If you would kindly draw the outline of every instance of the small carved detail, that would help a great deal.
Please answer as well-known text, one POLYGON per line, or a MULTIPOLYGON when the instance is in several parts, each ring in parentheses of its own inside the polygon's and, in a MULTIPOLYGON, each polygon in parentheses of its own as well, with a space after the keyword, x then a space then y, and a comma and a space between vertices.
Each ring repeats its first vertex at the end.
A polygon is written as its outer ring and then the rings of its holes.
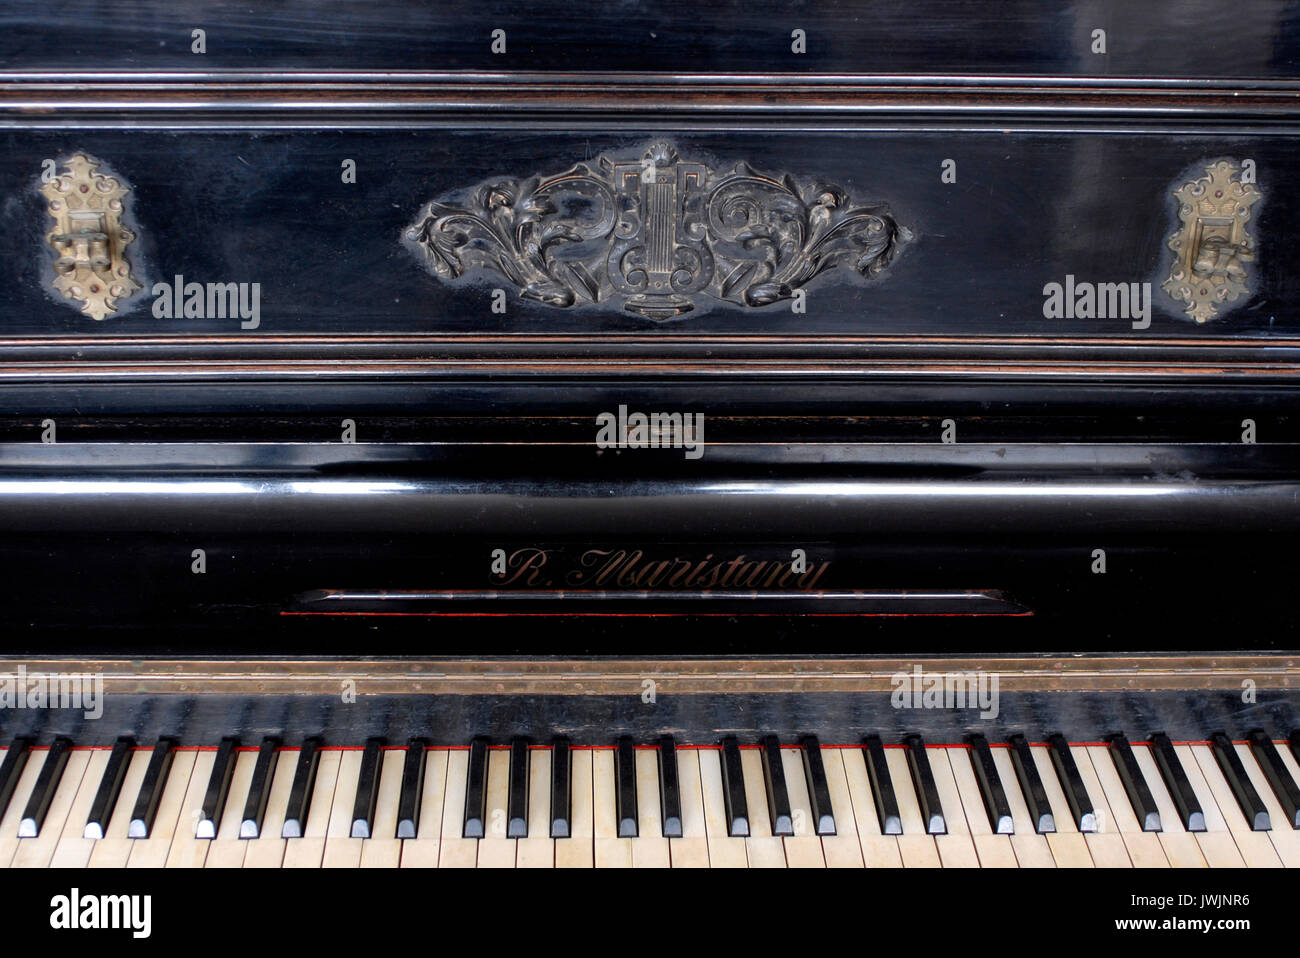
POLYGON ((56 251, 54 287, 66 297, 82 302, 82 312, 101 321, 117 310, 117 302, 141 288, 132 273, 125 249, 135 238, 135 234, 123 225, 124 198, 130 192, 119 179, 96 171, 99 163, 83 154, 75 154, 65 164, 65 172, 45 183, 40 190, 49 202, 48 211, 55 221, 55 227, 47 236, 47 241, 56 251))
POLYGON ((854 206, 842 188, 763 174, 743 163, 721 174, 702 163, 681 159, 672 145, 658 141, 630 162, 602 156, 593 164, 581 163, 558 175, 495 182, 478 188, 466 205, 431 202, 404 235, 422 249, 436 275, 451 281, 475 266, 497 272, 518 288, 522 297, 559 308, 618 300, 626 311, 660 322, 694 310, 699 295, 749 307, 760 307, 791 298, 817 275, 846 262, 867 279, 883 272, 912 234, 895 220, 886 205, 854 206))
POLYGON ((1162 288, 1175 300, 1186 305, 1186 314, 1199 324, 1213 319, 1219 312, 1221 304, 1235 301, 1251 292, 1246 264, 1256 261, 1256 244, 1246 227, 1252 215, 1251 206, 1263 197, 1254 184, 1240 182, 1240 169, 1230 161, 1220 160, 1205 167, 1208 175, 1182 185, 1172 193, 1178 201, 1181 226, 1167 242, 1175 254, 1173 268, 1162 288))

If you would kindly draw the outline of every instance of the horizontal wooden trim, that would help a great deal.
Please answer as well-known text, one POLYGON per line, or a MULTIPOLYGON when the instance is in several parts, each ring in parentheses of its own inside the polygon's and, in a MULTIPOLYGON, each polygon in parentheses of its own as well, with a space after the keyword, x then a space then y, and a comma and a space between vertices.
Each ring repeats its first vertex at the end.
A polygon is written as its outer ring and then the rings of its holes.
POLYGON ((160 73, 79 75, 0 73, 0 110, 38 115, 52 111, 191 113, 258 110, 285 111, 314 115, 359 108, 376 114, 388 111, 559 114, 709 114, 723 112, 778 114, 817 112, 837 114, 950 113, 1096 114, 1238 119, 1252 117, 1295 122, 1300 83, 1102 81, 1041 78, 722 76, 583 74, 174 74, 160 73))
POLYGON ((1097 338, 892 336, 869 337, 740 335, 651 336, 612 333, 595 336, 499 334, 412 335, 52 337, 0 338, 0 382, 94 381, 99 382, 201 382, 232 379, 278 381, 516 376, 530 378, 565 377, 710 376, 764 379, 784 376, 829 378, 924 377, 1204 380, 1232 378, 1293 380, 1300 372, 1300 339, 1097 338))
POLYGON ((1266 655, 1231 653, 1220 656, 1098 656, 1059 658, 987 657, 939 658, 590 659, 402 660, 276 659, 242 660, 0 658, 0 678, 15 676, 21 666, 28 676, 67 673, 102 675, 106 694, 226 695, 338 694, 344 683, 354 683, 358 695, 401 694, 640 695, 644 679, 654 679, 659 694, 863 693, 892 691, 892 677, 919 667, 926 673, 996 673, 1000 691, 1143 691, 1241 688, 1242 681, 1249 678, 1260 689, 1300 689, 1300 659, 1293 653, 1266 655))

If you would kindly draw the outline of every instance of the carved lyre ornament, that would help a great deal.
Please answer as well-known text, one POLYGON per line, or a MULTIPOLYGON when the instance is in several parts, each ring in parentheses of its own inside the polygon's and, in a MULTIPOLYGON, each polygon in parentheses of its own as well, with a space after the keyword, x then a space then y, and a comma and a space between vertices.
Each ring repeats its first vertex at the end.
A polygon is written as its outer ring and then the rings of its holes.
POLYGON ((64 172, 45 183, 40 190, 49 202, 48 210, 56 224, 46 239, 56 251, 54 287, 66 297, 82 302, 82 312, 101 321, 117 310, 117 301, 142 288, 132 275, 125 248, 135 239, 134 233, 123 225, 124 198, 130 192, 119 179, 97 171, 98 163, 83 154, 76 154, 66 162, 64 172))
POLYGON ((1172 271, 1162 287, 1173 299, 1186 306, 1185 313, 1198 323, 1205 323, 1218 315, 1222 304, 1235 301, 1252 292, 1246 264, 1256 261, 1256 244, 1247 227, 1252 215, 1251 207, 1263 197, 1254 183, 1241 183, 1239 166, 1227 160, 1220 160, 1206 167, 1207 175, 1182 185, 1173 193, 1179 204, 1178 214, 1181 225, 1167 243, 1175 254, 1172 271))
POLYGON ((855 206, 842 188, 757 172, 744 163, 720 173, 702 163, 681 158, 670 143, 656 142, 635 159, 619 160, 605 156, 555 175, 492 182, 477 189, 468 203, 431 202, 404 235, 419 246, 439 278, 452 281, 474 267, 496 272, 513 284, 524 298, 559 307, 617 301, 625 311, 653 320, 669 320, 690 312, 705 297, 751 308, 791 299, 817 275, 843 262, 868 279, 882 273, 911 235, 883 205, 855 206))

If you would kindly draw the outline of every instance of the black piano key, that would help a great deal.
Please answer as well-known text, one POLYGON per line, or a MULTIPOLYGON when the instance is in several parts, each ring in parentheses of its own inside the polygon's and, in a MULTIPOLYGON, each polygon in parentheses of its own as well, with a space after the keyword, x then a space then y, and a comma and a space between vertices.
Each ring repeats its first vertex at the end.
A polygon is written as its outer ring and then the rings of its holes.
POLYGON ((1207 830, 1206 820, 1194 790, 1186 774, 1182 763, 1168 736, 1164 732, 1153 733, 1150 739, 1153 757, 1185 829, 1190 832, 1203 832, 1207 830))
POLYGON ((50 747, 19 825, 18 838, 33 838, 38 837, 56 793, 66 767, 72 745, 71 739, 58 736, 50 747))
POLYGON ((722 772, 725 810, 727 818, 729 837, 748 837, 750 833, 749 820, 742 763, 738 742, 735 736, 726 736, 722 743, 722 772))
POLYGON ((375 811, 377 803, 385 739, 376 737, 368 739, 364 747, 355 796, 350 833, 352 838, 368 839, 372 837, 375 811))
POLYGON ((762 749, 764 778, 772 835, 777 837, 794 836, 793 819, 784 770, 779 740, 776 736, 768 735, 762 739, 762 749))
POLYGON ((619 826, 619 838, 636 838, 640 832, 640 825, 637 821, 637 750, 630 736, 619 736, 619 743, 614 751, 614 817, 619 826))
POLYGON ((466 795, 462 834, 464 838, 483 838, 485 834, 488 760, 488 740, 483 737, 476 737, 471 744, 468 765, 466 795))
POLYGON ((268 736, 263 739, 259 750, 245 804, 240 830, 240 839, 257 839, 261 833, 273 777, 273 772, 280 742, 279 738, 268 736))
POLYGON ((169 737, 161 737, 154 746, 128 825, 128 837, 135 839, 149 838, 173 761, 176 740, 169 737))
POLYGON ((904 742, 907 746, 908 760, 922 817, 928 834, 942 835, 947 833, 946 823, 937 789, 923 739, 918 733, 905 736, 904 742))
POLYGON ((1250 781, 1232 741, 1222 732, 1215 732, 1210 738, 1212 751, 1220 769, 1252 830, 1259 831, 1271 830, 1271 823, 1267 810, 1250 781))
POLYGON ((0 766, 0 817, 4 816, 29 757, 32 740, 25 736, 18 736, 13 739, 0 766))
POLYGON ((1097 820, 1093 805, 1080 774, 1069 744, 1063 734, 1057 733, 1049 736, 1048 741, 1051 760, 1078 831, 1088 833, 1097 832, 1097 820))
POLYGON ((879 736, 874 734, 863 737, 864 756, 882 833, 886 835, 902 835, 902 823, 883 745, 879 736))
POLYGON ((993 754, 985 736, 979 733, 968 736, 973 768, 992 830, 996 834, 1014 834, 1014 820, 993 754))
POLYGON ((1040 834, 1052 833, 1056 831, 1053 815, 1030 747, 1024 735, 1017 732, 1008 740, 1012 762, 1031 821, 1034 823, 1035 831, 1040 834))
POLYGON ((555 737, 552 742, 550 838, 562 839, 571 837, 571 821, 570 817, 571 799, 571 757, 568 738, 564 737, 555 737))
POLYGON ((1251 750, 1267 781, 1292 828, 1300 828, 1300 791, 1272 741, 1262 730, 1253 730, 1249 736, 1251 750))
POLYGON ((527 838, 528 823, 529 771, 529 739, 522 737, 515 737, 512 741, 509 761, 507 838, 527 838))
POLYGON ((239 740, 234 737, 227 737, 222 739, 217 751, 213 767, 206 790, 196 831, 196 838, 215 838, 228 795, 234 768, 236 763, 239 740))
POLYGON ((833 836, 837 834, 833 808, 819 740, 815 735, 807 735, 800 738, 800 743, 806 782, 810 801, 810 810, 814 820, 815 833, 820 836, 833 836))
POLYGON ((1135 757, 1126 735, 1122 733, 1115 733, 1108 738, 1109 751, 1136 817, 1143 831, 1161 831, 1162 827, 1157 806, 1135 757))
POLYGON ((129 736, 122 736, 115 742, 107 762, 83 830, 83 837, 91 839, 102 839, 105 835, 121 790, 134 750, 135 740, 129 736))
POLYGON ((658 755, 662 836, 669 838, 679 838, 683 836, 683 828, 680 793, 680 786, 674 738, 666 735, 660 737, 657 751, 658 755))
POLYGON ((418 837, 418 831, 426 762, 427 741, 422 738, 414 737, 409 740, 404 760, 396 830, 396 839, 414 839, 418 837))
POLYGON ((639 835, 635 749, 632 738, 628 736, 621 736, 618 741, 615 753, 615 788, 617 835, 621 838, 635 838, 639 835))
POLYGON ((311 737, 303 741, 299 753, 285 818, 282 828, 282 838, 299 838, 303 836, 310 810, 318 768, 322 739, 318 737, 311 737))
MULTIPOLYGON (((1296 729, 1291 732, 1288 738, 1289 747, 1296 762, 1300 764, 1300 729, 1296 729)), ((3 813, 3 804, 0 804, 0 813, 3 813)))

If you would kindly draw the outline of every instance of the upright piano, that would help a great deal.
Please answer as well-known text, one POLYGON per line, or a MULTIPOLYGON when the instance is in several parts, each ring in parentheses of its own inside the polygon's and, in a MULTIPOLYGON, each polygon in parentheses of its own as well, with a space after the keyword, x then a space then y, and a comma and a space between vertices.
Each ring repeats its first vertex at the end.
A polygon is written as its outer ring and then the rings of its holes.
POLYGON ((1300 5, 1292 0, 1123 4, 1117 0, 640 2, 420 3, 10 0, 0 13, 0 746, 0 866, 1251 866, 1300 864, 1300 647, 1294 614, 1300 486, 1300 5))

